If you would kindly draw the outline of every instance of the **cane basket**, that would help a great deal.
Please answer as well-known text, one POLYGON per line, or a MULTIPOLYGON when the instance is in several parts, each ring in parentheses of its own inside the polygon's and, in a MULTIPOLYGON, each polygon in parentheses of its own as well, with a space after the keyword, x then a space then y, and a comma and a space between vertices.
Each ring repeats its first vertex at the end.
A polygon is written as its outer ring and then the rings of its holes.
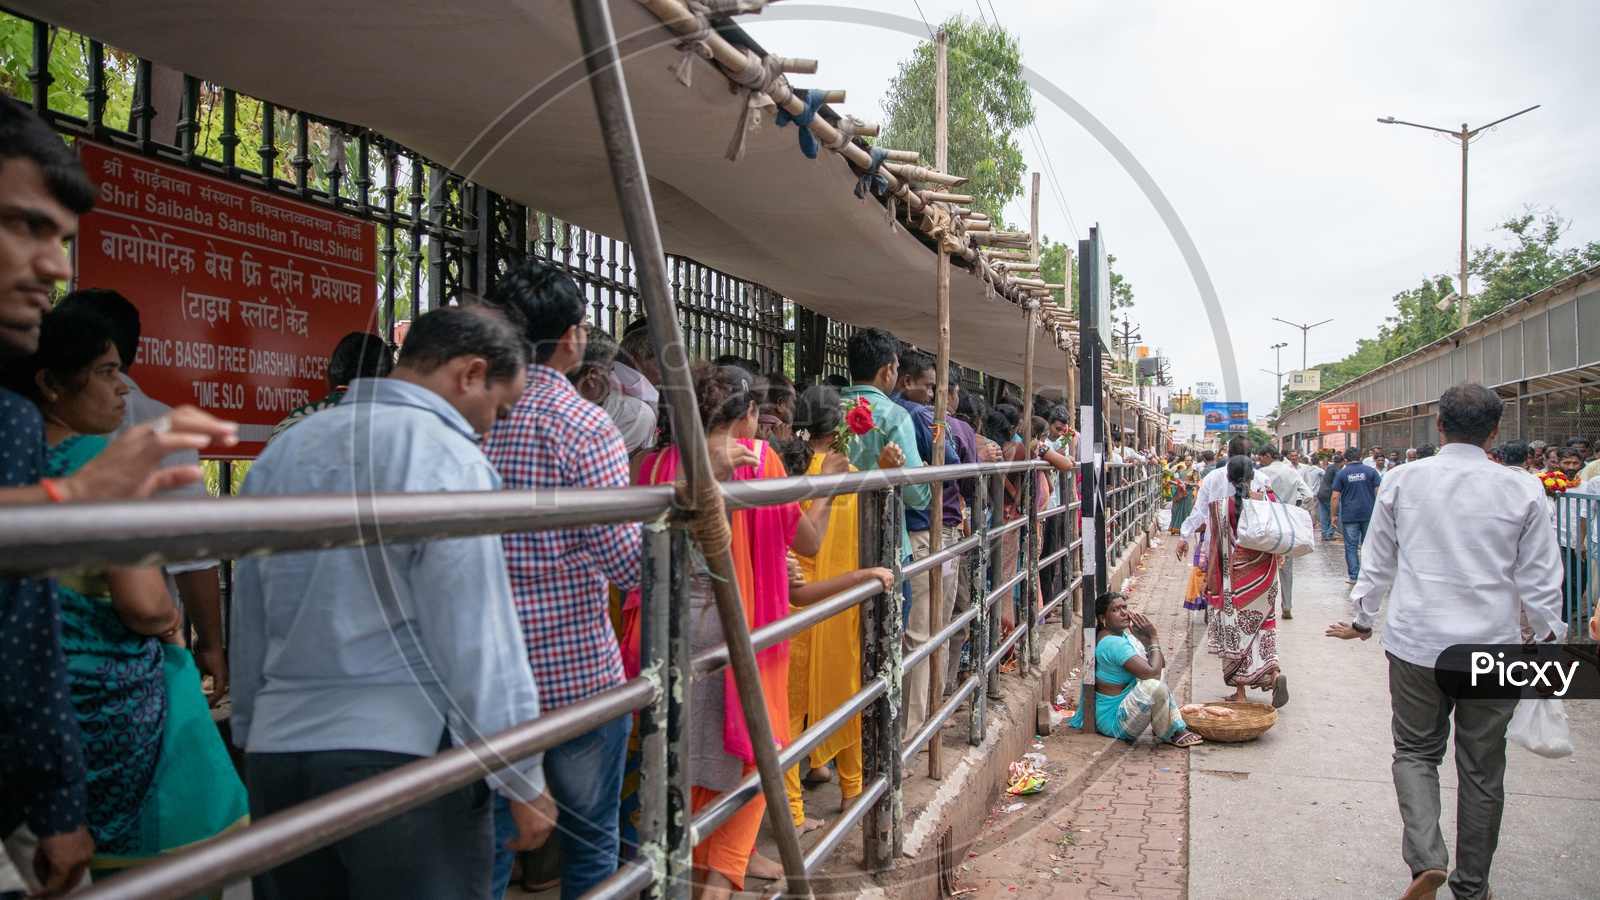
POLYGON ((1188 728, 1209 742, 1241 742, 1255 739, 1272 727, 1277 721, 1277 710, 1268 704, 1249 701, 1221 701, 1201 705, 1232 709, 1236 714, 1231 718, 1205 717, 1183 718, 1188 728))

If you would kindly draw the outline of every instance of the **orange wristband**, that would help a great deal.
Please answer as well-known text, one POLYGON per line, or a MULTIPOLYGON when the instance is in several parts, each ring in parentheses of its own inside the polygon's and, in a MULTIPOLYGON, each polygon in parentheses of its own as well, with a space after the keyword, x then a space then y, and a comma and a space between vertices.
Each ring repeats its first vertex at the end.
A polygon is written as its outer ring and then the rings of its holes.
POLYGON ((52 502, 59 503, 64 503, 66 500, 57 483, 54 479, 44 478, 38 482, 52 502))

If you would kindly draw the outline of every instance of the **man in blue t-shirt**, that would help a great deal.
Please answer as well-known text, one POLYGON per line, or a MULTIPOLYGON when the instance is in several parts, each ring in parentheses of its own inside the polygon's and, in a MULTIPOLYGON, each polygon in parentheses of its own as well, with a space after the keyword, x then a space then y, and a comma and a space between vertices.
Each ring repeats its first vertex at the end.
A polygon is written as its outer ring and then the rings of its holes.
POLYGON ((1359 450, 1351 449, 1345 453, 1346 464, 1333 478, 1331 496, 1331 509, 1333 525, 1339 530, 1344 542, 1348 580, 1348 584, 1354 584, 1360 572, 1360 545, 1365 536, 1374 505, 1376 493, 1382 478, 1376 469, 1362 462, 1359 450))

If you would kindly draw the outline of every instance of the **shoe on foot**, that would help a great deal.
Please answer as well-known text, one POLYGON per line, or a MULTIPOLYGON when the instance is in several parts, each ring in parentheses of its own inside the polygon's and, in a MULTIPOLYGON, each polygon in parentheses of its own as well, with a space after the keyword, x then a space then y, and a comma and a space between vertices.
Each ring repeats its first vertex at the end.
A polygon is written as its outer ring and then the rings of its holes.
POLYGON ((1281 708, 1286 705, 1289 699, 1289 691, 1287 683, 1287 679, 1285 675, 1279 674, 1274 681, 1272 701, 1271 704, 1274 708, 1281 708))
POLYGON ((1446 882, 1447 874, 1444 870, 1436 869, 1430 869, 1417 874, 1408 888, 1401 896, 1401 900, 1435 900, 1437 890, 1446 882))
POLYGON ((1283 618, 1287 620, 1291 620, 1294 618, 1291 610, 1285 609, 1283 613, 1283 618))

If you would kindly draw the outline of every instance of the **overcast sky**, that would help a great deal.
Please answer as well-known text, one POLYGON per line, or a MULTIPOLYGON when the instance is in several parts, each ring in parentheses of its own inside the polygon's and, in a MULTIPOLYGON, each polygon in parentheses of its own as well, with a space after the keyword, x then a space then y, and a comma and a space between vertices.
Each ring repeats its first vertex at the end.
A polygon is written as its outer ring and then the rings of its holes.
MULTIPOLYGON (((1599 2, 1540 2, 1149 3, 1097 0, 868 0, 871 7, 937 23, 952 14, 995 17, 1021 39, 1024 62, 1080 102, 1128 147, 1164 191, 1196 242, 1221 298, 1237 357, 1244 397, 1258 416, 1274 405, 1274 343, 1285 342, 1283 370, 1300 367, 1301 333, 1270 318, 1332 322, 1310 332, 1309 363, 1332 361, 1350 353, 1357 338, 1375 336, 1396 292, 1458 267, 1460 155, 1457 142, 1421 130, 1375 122, 1382 115, 1443 127, 1477 126, 1537 103, 1543 107, 1484 135, 1471 152, 1470 241, 1476 247, 1492 240, 1492 226, 1530 204, 1558 209, 1572 224, 1568 242, 1600 240, 1600 184, 1595 165, 1600 142, 1599 2)), ((1030 167, 1042 168, 1044 147, 1062 190, 1045 181, 1041 227, 1051 239, 1081 238, 1098 222, 1137 296, 1132 318, 1148 344, 1170 357, 1177 387, 1221 379, 1217 353, 1195 286, 1175 244, 1139 189, 1104 149, 1068 116, 1036 95, 1037 134, 1019 136, 1030 167)), ((772 53, 820 59, 818 75, 795 77, 796 84, 849 91, 841 110, 876 121, 889 80, 917 43, 909 36, 863 26, 775 20, 786 8, 838 6, 829 0, 787 0, 740 23, 772 53)), ((1024 221, 1022 204, 1012 204, 1010 219, 1024 221)))

